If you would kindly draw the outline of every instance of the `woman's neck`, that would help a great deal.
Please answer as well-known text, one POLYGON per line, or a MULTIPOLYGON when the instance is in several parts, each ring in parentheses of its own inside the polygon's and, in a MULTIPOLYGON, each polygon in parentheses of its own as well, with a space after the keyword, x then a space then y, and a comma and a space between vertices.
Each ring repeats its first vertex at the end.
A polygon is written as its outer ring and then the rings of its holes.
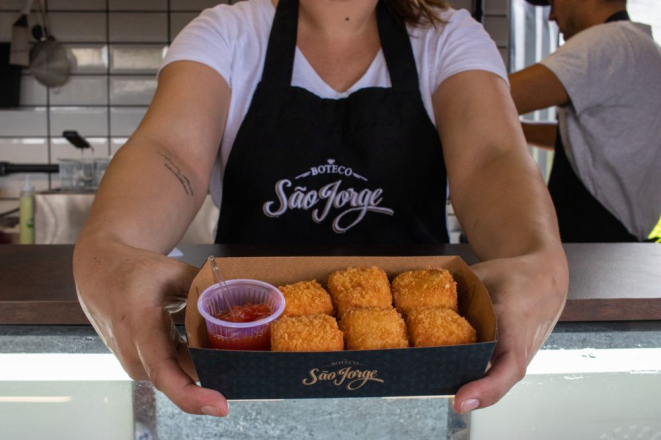
MULTIPOLYGON (((299 13, 299 31, 313 31, 317 36, 327 40, 351 40, 373 30, 376 23, 374 11, 378 0, 299 0, 300 4, 299 13)), ((276 7, 278 0, 272 0, 276 7)))

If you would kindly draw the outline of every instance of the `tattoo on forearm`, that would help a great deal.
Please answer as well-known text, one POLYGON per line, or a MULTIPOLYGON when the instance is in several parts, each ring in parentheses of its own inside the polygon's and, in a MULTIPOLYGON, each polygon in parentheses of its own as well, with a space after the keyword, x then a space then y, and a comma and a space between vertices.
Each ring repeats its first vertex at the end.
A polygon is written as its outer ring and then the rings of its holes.
POLYGON ((194 195, 192 186, 190 181, 187 176, 183 174, 178 166, 168 157, 160 153, 157 153, 162 156, 165 160, 164 166, 178 179, 187 195, 193 196, 194 195))

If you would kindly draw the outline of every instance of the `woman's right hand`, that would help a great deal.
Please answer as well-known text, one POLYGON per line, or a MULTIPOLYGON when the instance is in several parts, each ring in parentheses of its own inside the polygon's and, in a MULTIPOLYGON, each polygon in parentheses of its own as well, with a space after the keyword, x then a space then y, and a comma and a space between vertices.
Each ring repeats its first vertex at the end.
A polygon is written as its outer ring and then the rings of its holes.
POLYGON ((161 391, 180 408, 188 413, 218 416, 226 416, 230 410, 227 401, 219 392, 197 386, 195 382, 196 374, 189 352, 171 318, 171 313, 181 310, 185 305, 188 290, 199 269, 154 252, 135 248, 109 240, 94 239, 78 242, 74 254, 74 275, 79 301, 86 315, 103 341, 116 356, 131 378, 135 380, 150 380, 156 389, 161 391))

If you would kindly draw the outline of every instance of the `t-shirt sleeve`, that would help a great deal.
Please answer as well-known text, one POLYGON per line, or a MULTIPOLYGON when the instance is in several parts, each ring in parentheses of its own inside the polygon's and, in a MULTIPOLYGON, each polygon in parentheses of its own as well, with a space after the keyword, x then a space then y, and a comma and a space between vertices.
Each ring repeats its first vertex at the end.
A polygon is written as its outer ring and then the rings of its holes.
POLYGON ((220 5, 213 8, 204 10, 200 15, 189 23, 177 36, 169 48, 158 73, 166 66, 176 61, 195 61, 207 65, 219 73, 225 80, 231 88, 231 77, 233 57, 233 46, 231 42, 235 40, 236 19, 228 5, 220 5))
POLYGON ((610 25, 599 25, 584 31, 571 38, 555 52, 540 62, 555 74, 563 85, 577 114, 597 105, 607 104, 609 100, 614 98, 619 88, 613 86, 621 81, 626 81, 626 69, 630 68, 632 62, 628 60, 628 52, 626 42, 623 46, 622 36, 616 26, 610 25))
POLYGON ((465 71, 478 70, 491 72, 499 76, 509 85, 507 70, 496 45, 482 25, 475 20, 466 10, 459 10, 454 12, 445 25, 438 26, 440 34, 434 49, 435 62, 429 63, 435 70, 431 76, 433 83, 431 89, 435 91, 442 82, 451 76, 465 71), (446 26, 442 30, 441 26, 446 26))

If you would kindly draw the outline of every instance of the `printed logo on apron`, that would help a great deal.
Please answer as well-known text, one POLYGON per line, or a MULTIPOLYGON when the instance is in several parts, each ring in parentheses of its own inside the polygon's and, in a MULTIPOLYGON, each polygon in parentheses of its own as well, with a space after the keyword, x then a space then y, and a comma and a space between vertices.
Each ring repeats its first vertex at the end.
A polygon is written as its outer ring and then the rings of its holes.
POLYGON ((329 217, 333 218, 331 225, 333 231, 338 234, 344 233, 362 221, 368 213, 386 214, 390 216, 394 215, 394 210, 386 207, 381 207, 383 188, 370 189, 363 186, 362 190, 353 186, 357 183, 368 182, 367 178, 354 171, 351 167, 336 164, 334 159, 328 159, 326 164, 311 167, 309 170, 295 177, 294 182, 289 179, 281 179, 275 185, 275 193, 278 201, 268 201, 263 204, 263 212, 267 217, 276 218, 283 216, 290 210, 298 210, 311 211, 311 217, 314 222, 321 223, 329 217), (314 190, 314 176, 338 175, 338 179, 319 188, 314 190))

